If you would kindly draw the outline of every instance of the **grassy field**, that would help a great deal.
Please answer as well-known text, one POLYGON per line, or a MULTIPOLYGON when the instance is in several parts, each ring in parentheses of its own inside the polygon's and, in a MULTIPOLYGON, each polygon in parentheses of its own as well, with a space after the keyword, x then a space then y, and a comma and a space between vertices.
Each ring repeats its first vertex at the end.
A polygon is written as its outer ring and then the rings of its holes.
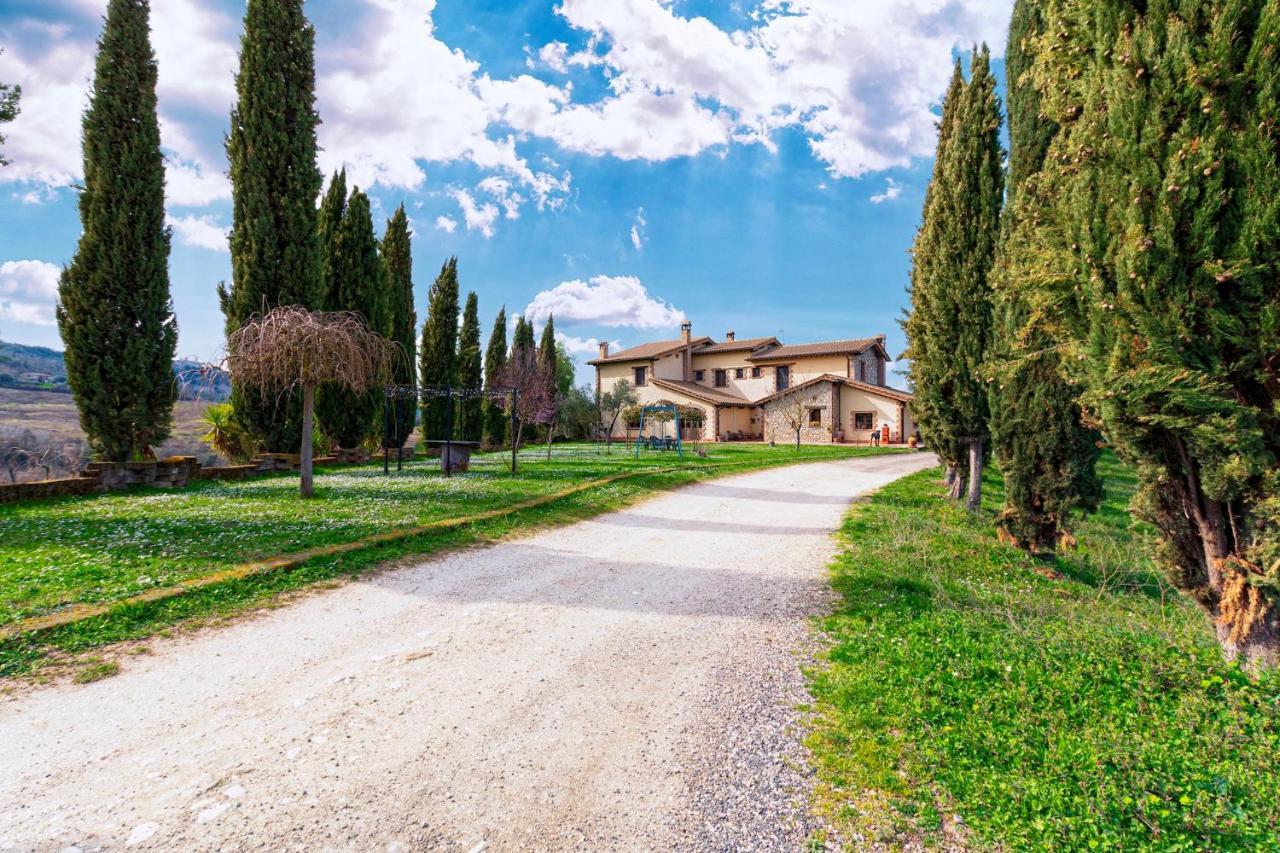
POLYGON ((479 524, 461 531, 441 531, 326 559, 316 559, 297 569, 229 582, 164 602, 123 606, 111 615, 27 637, 0 642, 0 676, 24 673, 63 653, 147 635, 167 624, 190 617, 226 613, 260 602, 277 592, 364 568, 395 557, 503 535, 515 529, 569 521, 624 504, 653 491, 732 471, 867 454, 869 450, 827 446, 796 448, 755 445, 711 445, 706 459, 687 454, 681 463, 673 453, 649 452, 636 459, 619 447, 610 456, 559 445, 551 462, 542 460, 540 450, 524 453, 518 475, 505 470, 506 456, 479 457, 471 474, 444 479, 431 461, 411 462, 403 473, 384 476, 379 465, 319 471, 314 500, 299 500, 296 475, 278 475, 236 483, 207 481, 181 491, 137 491, 0 506, 0 626, 76 604, 110 602, 270 556, 363 539, 375 533, 484 512, 559 491, 578 483, 632 470, 643 475, 592 489, 547 506, 479 524))
POLYGON ((1149 559, 1152 530, 1132 521, 1125 509, 1134 484, 1131 474, 1109 457, 1104 464, 1109 498, 1100 513, 1079 527, 1079 551, 1050 563, 1038 562, 995 542, 992 519, 1003 498, 999 475, 986 478, 983 515, 971 519, 960 505, 943 500, 937 472, 924 472, 893 484, 853 510, 843 530, 845 549, 832 570, 843 604, 823 625, 832 642, 828 661, 814 673, 815 727, 809 739, 819 766, 819 806, 859 843, 1017 850, 1280 850, 1280 677, 1253 680, 1222 660, 1203 615, 1164 584, 1149 559))
MULTIPOLYGON (((71 394, 8 388, 0 388, 0 440, 16 437, 29 430, 38 442, 62 445, 84 441, 84 435, 79 424, 79 415, 71 394)), ((208 403, 193 401, 178 401, 175 405, 172 437, 161 449, 161 455, 175 454, 190 455, 217 461, 218 457, 200 438, 208 428, 200 422, 208 403)))

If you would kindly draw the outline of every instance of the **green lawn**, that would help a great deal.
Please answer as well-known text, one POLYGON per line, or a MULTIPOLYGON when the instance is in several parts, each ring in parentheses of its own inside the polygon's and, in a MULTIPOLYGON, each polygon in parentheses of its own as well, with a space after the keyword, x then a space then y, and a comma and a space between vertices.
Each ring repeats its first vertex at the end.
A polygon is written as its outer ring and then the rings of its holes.
POLYGON ((234 611, 258 603, 275 592, 361 569, 406 553, 419 553, 504 534, 523 527, 569 521, 627 503, 650 492, 723 473, 802 461, 861 455, 877 451, 829 446, 801 448, 754 445, 710 445, 707 458, 647 451, 637 460, 622 446, 609 455, 596 454, 592 448, 557 445, 551 461, 544 461, 541 449, 524 452, 516 476, 505 469, 509 455, 478 457, 472 473, 443 479, 433 461, 417 461, 385 477, 379 465, 319 471, 315 499, 298 499, 296 475, 283 474, 233 483, 208 481, 180 491, 144 490, 0 506, 0 626, 70 605, 118 600, 265 557, 361 539, 374 533, 479 513, 559 491, 578 483, 631 470, 650 473, 583 492, 550 505, 459 531, 443 531, 328 559, 318 559, 299 569, 231 582, 171 601, 126 607, 110 616, 24 638, 0 642, 0 677, 29 671, 56 652, 76 651, 116 640, 142 637, 177 619, 234 611), (675 465, 675 473, 656 472, 675 465))
POLYGON ((832 638, 828 664, 814 671, 815 725, 809 740, 819 767, 819 805, 843 830, 869 844, 944 846, 958 843, 976 848, 1090 850, 1280 850, 1280 677, 1253 680, 1222 660, 1204 617, 1163 582, 1149 560, 1151 529, 1132 521, 1125 509, 1135 481, 1110 456, 1103 462, 1109 496, 1103 510, 1078 529, 1079 551, 1052 563, 1040 563, 995 542, 992 519, 1003 498, 998 475, 986 478, 983 515, 971 519, 961 506, 942 499, 938 472, 924 472, 893 484, 853 510, 844 527, 844 552, 833 567, 833 581, 844 602, 822 625, 832 638))

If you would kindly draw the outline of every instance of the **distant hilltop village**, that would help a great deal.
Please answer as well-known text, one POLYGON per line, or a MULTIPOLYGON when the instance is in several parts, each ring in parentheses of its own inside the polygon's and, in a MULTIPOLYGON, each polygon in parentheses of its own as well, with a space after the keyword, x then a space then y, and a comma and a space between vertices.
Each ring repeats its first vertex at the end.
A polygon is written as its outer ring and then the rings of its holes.
MULTIPOLYGON (((733 331, 726 332, 723 341, 693 336, 691 323, 684 323, 679 339, 648 342, 610 354, 607 342, 600 345, 599 357, 587 363, 596 368, 597 392, 609 391, 624 381, 634 386, 640 404, 674 403, 688 412, 681 427, 684 438, 712 441, 795 441, 798 428, 802 443, 869 443, 874 437, 902 444, 917 434, 910 408, 912 395, 887 386, 885 335, 789 345, 775 337, 737 338, 733 331)), ((624 437, 639 424, 620 420, 613 428, 616 437, 624 437)))
MULTIPOLYGON (((0 386, 26 390, 70 393, 63 353, 49 348, 4 342, 0 340, 0 386)), ((231 389, 229 375, 219 368, 193 359, 178 359, 173 362, 173 371, 178 387, 178 400, 221 402, 229 398, 231 389)))

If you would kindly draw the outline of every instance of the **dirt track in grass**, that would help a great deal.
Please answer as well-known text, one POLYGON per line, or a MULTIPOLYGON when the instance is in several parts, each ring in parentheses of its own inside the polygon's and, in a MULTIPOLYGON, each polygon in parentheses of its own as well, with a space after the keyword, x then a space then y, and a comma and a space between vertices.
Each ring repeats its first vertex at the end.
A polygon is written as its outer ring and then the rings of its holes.
POLYGON ((93 683, 22 692, 0 706, 0 848, 269 849, 563 849, 798 849, 813 828, 804 806, 807 782, 794 705, 805 698, 799 656, 809 637, 809 617, 825 607, 832 538, 850 499, 935 462, 930 455, 912 454, 798 465, 702 483, 587 522, 378 574, 229 627, 151 644, 153 654, 129 659, 122 674, 93 683))

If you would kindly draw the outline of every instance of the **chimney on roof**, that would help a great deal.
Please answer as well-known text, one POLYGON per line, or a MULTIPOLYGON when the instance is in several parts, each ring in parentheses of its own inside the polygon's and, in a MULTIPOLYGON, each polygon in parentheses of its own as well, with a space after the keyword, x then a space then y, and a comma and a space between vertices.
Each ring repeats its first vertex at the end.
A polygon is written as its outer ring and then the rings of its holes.
POLYGON ((725 342, 731 342, 735 341, 735 331, 731 330, 725 332, 725 342))
POLYGON ((691 321, 685 321, 681 326, 681 339, 683 343, 687 345, 691 342, 691 321))
POLYGON ((598 342, 599 354, 599 358, 603 360, 607 358, 609 353, 609 342, 606 340, 602 340, 598 342))

